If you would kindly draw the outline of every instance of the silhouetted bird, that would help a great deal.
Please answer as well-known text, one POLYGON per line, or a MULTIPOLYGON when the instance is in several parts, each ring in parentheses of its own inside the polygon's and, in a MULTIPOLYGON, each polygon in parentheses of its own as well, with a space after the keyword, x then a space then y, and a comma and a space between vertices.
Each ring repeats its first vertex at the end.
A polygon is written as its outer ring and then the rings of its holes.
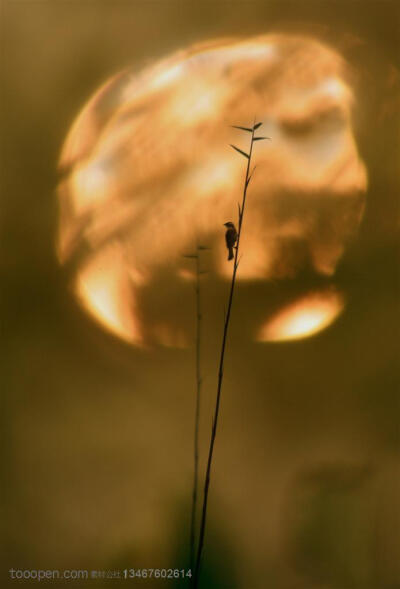
POLYGON ((225 236, 226 241, 226 245, 229 251, 228 260, 228 261, 234 258, 233 249, 236 243, 237 239, 237 232, 235 227, 233 223, 231 222, 228 222, 223 225, 227 227, 227 230, 225 236))

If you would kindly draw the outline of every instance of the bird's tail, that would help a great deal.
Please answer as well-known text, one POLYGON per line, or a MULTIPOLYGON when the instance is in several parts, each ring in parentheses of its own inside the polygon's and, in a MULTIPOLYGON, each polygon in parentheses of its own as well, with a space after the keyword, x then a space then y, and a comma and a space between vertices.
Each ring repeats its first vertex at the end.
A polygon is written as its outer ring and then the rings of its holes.
POLYGON ((233 247, 229 247, 229 250, 228 261, 234 258, 233 249, 233 247))

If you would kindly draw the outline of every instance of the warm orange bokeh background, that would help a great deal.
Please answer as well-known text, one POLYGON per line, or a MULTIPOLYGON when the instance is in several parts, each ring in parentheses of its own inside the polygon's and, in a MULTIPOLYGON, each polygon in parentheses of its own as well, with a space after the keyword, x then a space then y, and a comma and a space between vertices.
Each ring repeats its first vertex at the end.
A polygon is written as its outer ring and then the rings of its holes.
MULTIPOLYGON (((317 275, 314 267, 274 281, 242 281, 235 298, 212 483, 205 560, 206 587, 249 589, 394 589, 399 583, 398 429, 398 294, 396 246, 398 226, 399 146, 398 2, 270 2, 50 2, 2 2, 2 143, 3 293, 3 445, 6 550, 2 553, 4 568, 111 568, 182 565, 186 557, 191 486, 194 397, 194 349, 163 348, 152 329, 146 336, 154 344, 152 350, 138 350, 100 328, 76 302, 72 289, 80 263, 73 258, 61 269, 55 251, 60 213, 55 190, 66 177, 56 172, 62 145, 79 111, 100 86, 117 72, 132 67, 137 72, 193 43, 224 37, 249 37, 280 32, 312 36, 332 47, 350 64, 356 102, 353 123, 355 146, 368 175, 367 205, 356 238, 342 254, 332 276, 317 275), (345 307, 334 323, 314 337, 296 341, 262 343, 254 341, 254 328, 304 296, 322 290, 345 307)), ((179 326, 179 343, 194 320, 193 284, 172 275, 167 264, 141 292, 142 313, 166 333, 165 318, 179 326)), ((202 447, 208 442, 226 283, 223 276, 215 280, 204 274, 204 383, 202 447)), ((201 263, 211 267, 213 254, 204 252, 201 263)))

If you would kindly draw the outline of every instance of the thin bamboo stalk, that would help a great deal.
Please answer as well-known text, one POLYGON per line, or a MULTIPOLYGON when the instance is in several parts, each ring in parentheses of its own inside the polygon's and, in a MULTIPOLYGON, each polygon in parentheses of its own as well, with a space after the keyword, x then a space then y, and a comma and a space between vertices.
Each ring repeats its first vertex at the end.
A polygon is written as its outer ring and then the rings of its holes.
POLYGON ((250 150, 248 155, 234 146, 231 146, 247 158, 247 164, 243 190, 242 203, 239 207, 238 232, 230 289, 227 309, 225 317, 218 373, 218 381, 216 399, 210 442, 204 486, 204 492, 197 555, 192 583, 193 589, 198 588, 201 561, 204 545, 208 501, 211 471, 215 441, 216 437, 224 370, 224 364, 227 339, 236 280, 237 271, 239 264, 239 251, 241 234, 248 187, 252 175, 254 171, 250 174, 250 166, 254 140, 254 131, 260 126, 260 122, 256 125, 254 120, 254 124, 251 129, 243 128, 243 130, 251 132, 250 150))

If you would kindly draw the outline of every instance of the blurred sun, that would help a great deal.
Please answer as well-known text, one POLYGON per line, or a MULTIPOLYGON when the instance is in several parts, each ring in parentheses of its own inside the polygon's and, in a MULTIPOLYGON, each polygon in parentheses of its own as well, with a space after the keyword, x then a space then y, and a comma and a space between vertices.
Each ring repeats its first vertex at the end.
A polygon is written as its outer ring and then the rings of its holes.
MULTIPOLYGON (((163 268, 171 268, 173 276, 184 276, 187 270, 182 264, 182 253, 191 249, 196 239, 213 244, 213 267, 216 279, 229 280, 231 267, 227 262, 221 223, 236 218, 243 180, 243 164, 228 146, 233 143, 246 150, 245 137, 231 125, 248 125, 256 113, 270 142, 258 142, 254 155, 257 170, 252 180, 247 203, 241 246, 243 254, 238 275, 238 281, 294 280, 306 263, 317 275, 332 277, 350 239, 356 235, 364 212, 367 175, 354 138, 351 114, 356 102, 346 62, 334 49, 308 37, 284 34, 271 34, 244 40, 219 40, 192 46, 145 68, 142 72, 125 71, 105 83, 82 110, 67 137, 59 162, 65 178, 59 185, 60 219, 58 253, 61 264, 79 257, 75 291, 81 304, 105 328, 132 344, 144 343, 144 332, 158 332, 151 319, 140 313, 138 294, 154 280, 163 268)), ((313 301, 294 314, 282 328, 262 328, 262 338, 272 340, 303 337, 321 330, 339 314, 344 303, 326 303, 324 307, 313 301)), ((167 340, 164 328, 158 339, 163 346, 167 340)))

